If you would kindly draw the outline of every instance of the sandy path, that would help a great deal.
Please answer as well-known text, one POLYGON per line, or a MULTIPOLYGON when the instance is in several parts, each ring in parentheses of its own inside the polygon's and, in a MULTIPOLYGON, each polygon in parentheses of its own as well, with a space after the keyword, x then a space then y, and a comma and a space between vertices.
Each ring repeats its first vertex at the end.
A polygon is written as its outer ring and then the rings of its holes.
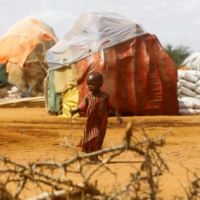
MULTIPOLYGON (((109 118, 109 121, 106 138, 105 137, 104 147, 109 147, 112 145, 118 145, 121 143, 125 127, 128 121, 132 120, 136 129, 134 135, 140 138, 142 137, 141 125, 145 125, 146 133, 151 137, 156 137, 172 128, 172 135, 167 136, 167 145, 161 149, 161 153, 171 171, 162 176, 161 181, 161 196, 165 199, 172 199, 172 195, 185 195, 179 181, 187 185, 186 170, 183 166, 188 168, 193 171, 199 171, 200 161, 200 116, 141 116, 139 117, 123 117, 124 122, 121 126, 117 124, 116 119, 113 117, 109 118)), ((61 145, 65 143, 64 137, 66 136, 69 140, 70 129, 69 131, 69 119, 47 115, 44 108, 2 108, 0 111, 1 115, 0 116, 0 155, 9 157, 13 161, 25 164, 39 160, 43 161, 48 159, 62 162, 72 156, 71 152, 66 147, 61 145)), ((116 181, 112 174, 104 173, 103 175, 99 173, 96 174, 96 178, 100 179, 98 183, 101 188, 110 188, 114 185, 118 184, 122 184, 126 182, 130 173, 135 167, 139 166, 141 159, 131 153, 127 153, 115 158, 108 166, 119 175, 116 181)), ((81 136, 85 121, 85 118, 73 118, 72 132, 75 145, 79 140, 81 136)), ((26 197, 33 196, 34 191, 26 193, 26 197)), ((80 177, 73 176, 75 181, 79 181, 80 177)))

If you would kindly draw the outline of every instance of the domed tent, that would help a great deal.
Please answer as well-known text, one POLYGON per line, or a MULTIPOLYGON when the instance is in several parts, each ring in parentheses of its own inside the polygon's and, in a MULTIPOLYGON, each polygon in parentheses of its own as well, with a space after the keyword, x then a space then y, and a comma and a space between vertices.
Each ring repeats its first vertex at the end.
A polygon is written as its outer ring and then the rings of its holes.
POLYGON ((179 69, 185 69, 183 68, 187 69, 192 70, 198 70, 199 72, 200 68, 200 52, 196 52, 192 54, 187 57, 181 64, 179 69))
POLYGON ((52 28, 46 24, 35 18, 30 17, 26 17, 21 20, 11 27, 0 40, 0 81, 2 86, 5 86, 9 83, 18 87, 22 91, 31 90, 31 94, 36 97, 39 93, 43 93, 43 81, 46 76, 48 68, 48 65, 46 61, 46 51, 55 44, 58 40, 52 28))
POLYGON ((86 82, 87 76, 90 72, 97 71, 102 73, 104 78, 104 82, 102 90, 107 91, 113 99, 117 109, 121 113, 133 113, 136 115, 174 115, 178 114, 177 90, 176 80, 177 82, 177 71, 175 65, 165 52, 163 48, 155 35, 148 34, 140 25, 125 17, 115 13, 91 13, 86 12, 79 17, 67 32, 65 36, 57 44, 47 51, 47 60, 49 64, 48 92, 47 103, 49 112, 56 112, 55 108, 58 104, 57 96, 62 94, 62 98, 69 97, 64 103, 62 103, 65 116, 69 111, 69 107, 75 107, 86 94, 88 90, 86 82), (75 95, 76 91, 78 95, 75 95))

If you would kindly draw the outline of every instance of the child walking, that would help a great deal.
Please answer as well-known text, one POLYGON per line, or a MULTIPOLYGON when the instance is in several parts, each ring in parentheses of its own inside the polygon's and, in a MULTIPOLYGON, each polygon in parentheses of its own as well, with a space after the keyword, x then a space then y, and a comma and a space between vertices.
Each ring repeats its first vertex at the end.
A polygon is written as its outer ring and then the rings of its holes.
MULTIPOLYGON (((103 144, 104 138, 106 133, 108 113, 110 109, 114 112, 117 117, 118 122, 121 124, 122 120, 115 108, 115 107, 108 93, 104 92, 101 91, 101 87, 103 84, 103 76, 98 72, 93 72, 88 75, 87 82, 88 88, 90 91, 81 102, 76 110, 71 110, 71 115, 73 115, 78 112, 87 112, 87 118, 86 125, 84 129, 84 133, 83 136, 77 146, 82 148, 82 151, 88 153, 96 151, 101 149, 103 144)), ((102 161, 98 159, 98 156, 93 156, 90 160, 91 162, 98 163, 102 161)))

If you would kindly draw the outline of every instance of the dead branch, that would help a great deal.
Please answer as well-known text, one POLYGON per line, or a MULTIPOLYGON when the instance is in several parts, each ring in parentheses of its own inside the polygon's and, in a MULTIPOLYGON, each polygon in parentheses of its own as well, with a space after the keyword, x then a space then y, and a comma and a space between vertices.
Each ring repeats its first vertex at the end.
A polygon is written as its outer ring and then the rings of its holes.
MULTIPOLYGON (((91 153, 80 155, 78 154, 62 163, 54 161, 49 161, 29 163, 27 166, 17 163, 5 157, 0 157, 0 166, 4 166, 0 168, 0 178, 1 182, 0 189, 0 200, 11 200, 19 198, 23 192, 27 190, 28 186, 36 184, 37 188, 40 188, 42 194, 32 198, 27 199, 30 200, 63 200, 69 199, 78 200, 82 199, 87 200, 113 200, 124 199, 143 200, 147 199, 156 200, 159 192, 159 177, 167 170, 169 170, 167 165, 159 153, 158 148, 165 146, 165 138, 162 136, 157 139, 150 139, 143 128, 144 139, 140 141, 134 136, 133 138, 133 130, 132 123, 128 123, 123 140, 122 144, 117 146, 112 146, 111 148, 107 148, 91 153), (92 181, 97 173, 101 170, 111 173, 115 178, 116 181, 118 174, 112 170, 108 164, 109 162, 121 154, 128 151, 135 152, 142 160, 140 167, 130 172, 130 179, 123 185, 113 186, 112 191, 103 191, 98 186, 96 181, 92 181), (94 155, 103 156, 105 157, 101 163, 89 169, 87 159, 94 155), (82 178, 81 182, 77 183, 68 175, 78 174, 82 178), (11 183, 16 185, 16 191, 11 195, 7 190, 7 189, 11 183)), ((191 182, 190 192, 188 192, 188 200, 199 196, 199 176, 191 182)), ((70 149, 74 155, 74 151, 70 145, 70 149)))

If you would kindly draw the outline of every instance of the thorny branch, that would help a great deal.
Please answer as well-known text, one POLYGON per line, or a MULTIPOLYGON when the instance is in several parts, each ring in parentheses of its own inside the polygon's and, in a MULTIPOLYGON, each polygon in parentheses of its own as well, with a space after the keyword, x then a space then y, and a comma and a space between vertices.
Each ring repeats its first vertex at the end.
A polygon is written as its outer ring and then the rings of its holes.
MULTIPOLYGON (((141 141, 136 138, 133 133, 132 123, 128 123, 123 140, 121 145, 103 149, 95 152, 81 155, 77 155, 70 159, 62 163, 51 161, 30 163, 26 166, 21 164, 16 163, 5 157, 0 157, 0 200, 22 200, 22 193, 28 190, 32 183, 32 188, 36 184, 37 188, 41 189, 41 194, 27 200, 63 200, 70 199, 77 200, 81 199, 88 200, 96 199, 101 200, 115 200, 122 199, 143 200, 147 199, 156 200, 159 193, 159 176, 163 174, 166 170, 169 170, 167 165, 162 158, 157 148, 165 146, 165 137, 161 137, 157 139, 150 139, 142 128, 144 139, 141 141), (112 159, 127 151, 130 151, 139 155, 142 160, 140 167, 137 168, 130 172, 130 179, 122 185, 115 186, 109 191, 102 191, 102 189, 98 187, 97 180, 93 181, 97 172, 104 170, 112 174, 115 178, 119 175, 112 170, 108 164, 112 159), (91 168, 87 160, 90 157, 95 155, 100 155, 104 157, 103 162, 91 168), (10 184, 14 184, 16 186, 16 190, 12 194, 8 192, 10 184), (73 175, 79 175, 83 178, 78 184, 73 179, 73 175)), ((200 192, 199 190, 200 178, 197 176, 191 183, 190 191, 187 194, 187 199, 195 199, 195 197, 199 197, 200 192)))

